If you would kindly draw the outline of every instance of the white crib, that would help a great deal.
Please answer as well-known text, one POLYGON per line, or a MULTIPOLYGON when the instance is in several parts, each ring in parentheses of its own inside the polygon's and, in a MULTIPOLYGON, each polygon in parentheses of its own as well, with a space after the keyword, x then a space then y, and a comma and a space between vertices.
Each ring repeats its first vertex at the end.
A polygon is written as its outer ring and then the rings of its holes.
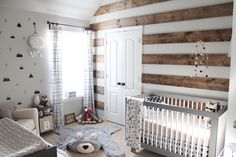
POLYGON ((224 145, 224 140, 226 117, 225 111, 227 110, 227 101, 209 99, 197 97, 176 95, 164 93, 158 93, 161 102, 144 101, 145 97, 139 98, 126 97, 126 136, 127 144, 132 147, 131 151, 135 151, 138 148, 133 146, 130 142, 136 141, 129 138, 134 138, 139 139, 141 147, 165 156, 170 157, 216 157, 222 149, 224 145), (132 123, 133 112, 137 112, 137 105, 131 104, 132 100, 137 101, 141 101, 138 115, 140 120, 140 132, 136 125, 132 127, 138 123, 132 123), (218 103, 218 112, 211 112, 205 111, 206 103, 210 101, 218 103), (132 135, 135 132, 140 135, 136 137, 132 135), (135 127, 135 131, 131 129, 135 127))

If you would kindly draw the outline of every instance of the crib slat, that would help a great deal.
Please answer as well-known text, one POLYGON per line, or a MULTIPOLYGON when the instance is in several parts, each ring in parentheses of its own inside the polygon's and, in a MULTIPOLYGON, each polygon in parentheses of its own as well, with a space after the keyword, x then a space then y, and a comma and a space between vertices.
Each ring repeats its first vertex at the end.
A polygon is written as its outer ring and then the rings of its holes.
MULTIPOLYGON (((175 142, 174 151, 176 154, 177 150, 176 152, 177 148, 178 136, 178 127, 177 127, 179 124, 179 112, 175 112, 176 114, 176 120, 175 133, 175 142)), ((183 131, 183 130, 182 129, 182 131, 183 131)))
MULTIPOLYGON (((180 143, 179 154, 182 155, 183 139, 183 131, 181 131, 180 139, 180 143)), ((183 124, 184 122, 184 113, 181 113, 182 117, 181 118, 181 128, 185 127, 184 126, 183 124)))
POLYGON ((169 110, 166 110, 166 127, 165 131, 166 129, 165 136, 165 151, 167 149, 168 143, 168 130, 169 132, 168 127, 168 116, 169 110))
POLYGON ((191 152, 191 156, 193 156, 194 144, 194 131, 195 127, 194 129, 195 123, 195 115, 191 115, 193 116, 192 126, 191 130, 192 128, 192 132, 191 145, 191 150, 190 148, 191 152))
MULTIPOLYGON (((189 114, 187 114, 187 126, 188 130, 186 134, 186 140, 185 145, 186 143, 185 150, 185 155, 186 157, 188 153, 188 149, 189 141, 188 142, 189 135, 189 127, 190 121, 189 123, 190 118, 189 120, 189 114)), ((191 102, 187 101, 187 107, 189 108, 190 103, 191 102)), ((184 100, 184 102, 185 102, 185 101, 184 100)))
POLYGON ((152 121, 152 127, 151 125, 152 129, 152 139, 151 144, 153 147, 154 134, 154 120, 155 110, 153 106, 152 111, 152 119, 151 117, 152 121))
MULTIPOLYGON (((206 141, 204 138, 203 145, 203 157, 206 157, 207 156, 206 151, 206 141)), ((207 121, 207 117, 204 117, 204 137, 206 137, 207 121)), ((210 138, 211 138, 211 137, 210 136, 210 138)))
POLYGON ((148 116, 147 121, 148 121, 147 132, 147 142, 145 143, 149 144, 150 135, 149 137, 150 131, 150 107, 148 107, 148 113, 147 118, 148 116))
MULTIPOLYGON (((173 133, 173 121, 174 123, 173 115, 173 111, 171 111, 171 121, 170 125, 171 125, 170 133, 170 137, 169 150, 172 151, 172 147, 173 133)), ((171 98, 171 105, 175 105, 174 102, 173 98, 172 100, 171 98)))
MULTIPOLYGON (((200 133, 201 121, 201 117, 199 117, 198 120, 198 131, 197 144, 197 157, 200 156, 199 151, 200 147, 199 149, 200 145, 200 139, 201 141, 200 136, 201 136, 200 133)), ((202 106, 202 103, 201 104, 202 106)), ((203 139, 204 139, 204 138, 203 137, 203 139)))
MULTIPOLYGON (((159 125, 159 120, 158 122, 159 118, 159 108, 157 108, 156 115, 156 132, 155 145, 157 148, 159 134, 159 129, 158 131, 159 125)), ((159 141, 159 143, 160 143, 160 142, 159 141)))
POLYGON ((161 139, 160 143, 160 147, 162 150, 163 142, 163 121, 164 113, 165 109, 162 109, 161 112, 161 129, 160 127, 161 131, 161 136, 160 134, 161 139))

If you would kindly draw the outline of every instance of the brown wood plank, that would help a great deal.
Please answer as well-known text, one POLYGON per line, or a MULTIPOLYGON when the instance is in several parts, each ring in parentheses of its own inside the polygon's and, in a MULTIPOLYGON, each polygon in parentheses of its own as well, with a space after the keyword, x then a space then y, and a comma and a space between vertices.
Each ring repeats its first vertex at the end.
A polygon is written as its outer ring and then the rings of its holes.
POLYGON ((95 31, 107 29, 117 28, 130 26, 134 26, 152 24, 181 21, 199 19, 205 18, 216 17, 227 16, 232 15, 233 9, 233 3, 225 3, 227 4, 222 4, 210 6, 203 7, 193 8, 182 10, 173 11, 154 14, 141 16, 132 17, 114 20, 99 23, 93 24, 92 23, 91 28, 95 31))
POLYGON ((94 39, 94 47, 104 46, 104 39, 102 38, 100 39, 94 39))
POLYGON ((95 16, 96 16, 112 12, 117 11, 124 10, 136 7, 138 7, 151 4, 157 3, 165 1, 168 1, 166 0, 123 0, 125 1, 121 1, 107 5, 102 6, 98 9, 94 15, 95 16))
POLYGON ((228 91, 229 85, 229 79, 213 78, 206 78, 194 77, 184 76, 170 75, 146 74, 142 74, 142 82, 145 83, 155 84, 164 85, 174 86, 185 87, 203 89, 213 90, 222 91, 228 91))
POLYGON ((231 39, 232 29, 220 29, 218 30, 213 30, 199 31, 181 32, 169 33, 155 34, 143 35, 143 44, 150 44, 169 43, 184 43, 201 41, 206 42, 228 41, 232 40, 231 39))
POLYGON ((94 55, 93 58, 93 62, 96 63, 104 63, 104 55, 94 55))
POLYGON ((104 110, 104 102, 103 102, 96 100, 95 101, 95 105, 97 109, 99 109, 104 110))
POLYGON ((95 85, 94 87, 94 91, 95 93, 104 95, 104 87, 103 86, 99 86, 95 85))
MULTIPOLYGON (((143 54, 142 57, 142 64, 158 64, 183 65, 194 65, 192 58, 192 54, 143 54)), ((225 66, 229 67, 230 65, 230 57, 228 57, 228 54, 208 54, 208 66, 225 66)))
POLYGON ((94 70, 94 78, 102 78, 103 80, 104 76, 104 71, 94 70))

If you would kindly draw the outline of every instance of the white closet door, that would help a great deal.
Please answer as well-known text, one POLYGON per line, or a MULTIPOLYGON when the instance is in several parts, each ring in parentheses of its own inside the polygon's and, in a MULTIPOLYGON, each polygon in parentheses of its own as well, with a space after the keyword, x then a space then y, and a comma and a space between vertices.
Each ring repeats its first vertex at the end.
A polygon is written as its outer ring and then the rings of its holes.
POLYGON ((139 29, 130 30, 107 33, 107 92, 107 119, 114 122, 121 124, 125 124, 125 96, 136 95, 141 93, 141 55, 142 51, 141 50, 142 47, 141 42, 142 31, 139 29))

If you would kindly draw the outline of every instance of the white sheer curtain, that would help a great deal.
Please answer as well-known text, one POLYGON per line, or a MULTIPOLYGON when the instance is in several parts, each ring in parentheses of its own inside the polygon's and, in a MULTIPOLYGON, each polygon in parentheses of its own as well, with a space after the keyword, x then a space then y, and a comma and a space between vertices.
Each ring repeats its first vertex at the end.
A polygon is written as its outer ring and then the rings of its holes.
POLYGON ((49 55, 49 63, 50 61, 49 69, 50 76, 49 74, 49 96, 54 106, 54 111, 53 115, 54 119, 54 129, 56 130, 61 128, 64 124, 63 102, 63 98, 62 81, 62 45, 61 40, 62 30, 59 26, 55 25, 52 25, 50 30, 51 38, 51 47, 49 55))
POLYGON ((93 109, 94 112, 96 112, 94 101, 94 86, 93 69, 93 60, 92 43, 92 38, 93 32, 91 31, 86 31, 88 38, 87 37, 88 47, 88 53, 87 58, 85 63, 84 78, 84 92, 83 103, 83 107, 88 107, 92 109, 93 109))

